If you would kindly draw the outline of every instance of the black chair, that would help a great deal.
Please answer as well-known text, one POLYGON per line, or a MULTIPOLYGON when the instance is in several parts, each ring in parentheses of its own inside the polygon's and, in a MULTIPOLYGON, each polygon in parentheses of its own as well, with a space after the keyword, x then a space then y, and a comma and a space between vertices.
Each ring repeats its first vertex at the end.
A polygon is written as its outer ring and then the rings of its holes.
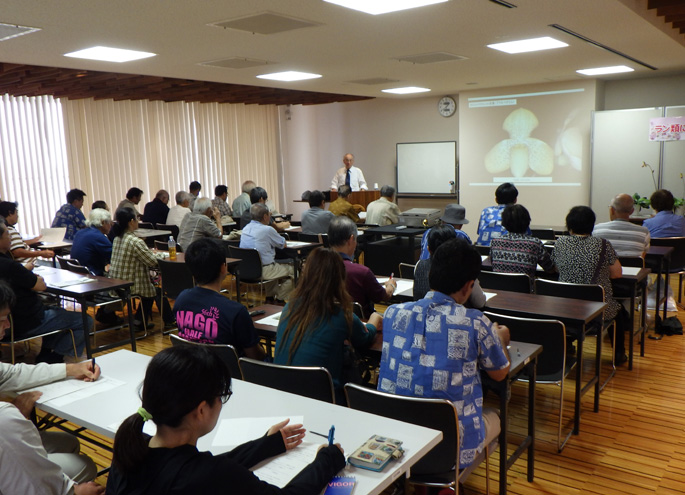
MULTIPOLYGON (((178 242, 179 228, 177 225, 170 224, 157 224, 157 230, 165 230, 170 231, 172 232, 172 236, 176 242, 177 240, 178 242)), ((179 247, 177 243, 177 245, 177 250, 179 247)))
MULTIPOLYGON (((161 284, 162 296, 171 299, 176 299, 183 290, 194 287, 195 283, 192 274, 186 264, 181 262, 174 262, 161 259, 158 262, 161 278, 161 284)), ((168 331, 163 333, 170 333, 168 331)))
POLYGON ((232 378, 243 380, 243 376, 239 361, 238 354, 234 346, 227 344, 213 344, 192 342, 182 338, 175 334, 169 334, 173 346, 181 346, 185 345, 190 346, 205 346, 211 348, 221 359, 228 367, 232 378))
POLYGON ((323 367, 310 367, 288 366, 274 364, 242 357, 239 360, 245 381, 318 400, 335 404, 335 395, 332 378, 327 369, 323 367))
POLYGON ((68 267, 68 261, 74 261, 67 257, 59 256, 61 255, 56 255, 55 258, 57 259, 60 269, 66 270, 70 269, 68 267))
POLYGON ((489 256, 490 254, 490 246, 486 246, 475 244, 474 246, 481 256, 489 256))
POLYGON ((414 280, 414 273, 416 266, 416 264, 401 263, 400 262, 398 266, 399 277, 401 278, 414 280))
POLYGON ((328 234, 309 234, 299 233, 298 236, 298 240, 303 242, 320 243, 325 247, 329 247, 328 234))
POLYGON ((155 229, 154 225, 150 222, 139 221, 138 226, 138 228, 143 229, 155 229))
POLYGON ((459 424, 457 410, 451 401, 444 399, 430 399, 415 397, 409 397, 391 394, 348 383, 345 388, 348 406, 353 409, 441 431, 443 435, 442 441, 420 459, 411 469, 411 475, 407 480, 413 484, 430 487, 452 488, 458 493, 458 483, 466 479, 471 472, 484 460, 486 460, 486 487, 489 494, 489 454, 497 448, 497 438, 479 455, 469 467, 463 470, 456 469, 459 463, 460 451, 459 424))
MULTIPOLYGON (((685 276, 685 237, 670 237, 666 238, 652 238, 649 245, 656 246, 660 246, 673 247, 674 249, 671 255, 670 264, 670 273, 667 275, 678 274, 678 302, 681 303, 682 299, 682 293, 683 279, 685 276)), ((668 287, 669 280, 667 278, 666 287, 668 287)))
POLYGON ((501 273, 489 271, 481 271, 478 277, 481 287, 485 290, 489 289, 494 290, 502 290, 514 292, 529 293, 531 292, 531 281, 528 275, 520 273, 501 273))
POLYGON ((363 309, 361 304, 358 302, 354 301, 353 304, 353 313, 360 319, 364 319, 363 309))
POLYGON ((535 229, 531 229, 531 235, 541 240, 555 240, 555 236, 554 229, 550 228, 539 228, 535 229))
POLYGON ((22 338, 22 337, 15 335, 15 331, 11 313, 8 317, 10 325, 9 329, 4 338, 0 341, 0 345, 10 345, 11 363, 15 365, 15 344, 23 343, 27 344, 31 340, 37 339, 64 332, 68 332, 70 333, 74 350, 74 356, 78 358, 74 335, 72 330, 68 328, 60 329, 43 333, 38 335, 34 335, 22 338))
POLYGON ((492 321, 505 326, 509 328, 511 340, 541 345, 543 349, 538 358, 536 370, 536 383, 553 384, 560 386, 557 443, 558 452, 561 452, 572 432, 572 427, 562 443, 563 414, 565 379, 577 363, 576 357, 567 355, 566 348, 567 344, 565 324, 557 320, 536 319, 507 316, 487 312, 483 313, 492 321))
POLYGON ((645 263, 643 258, 639 256, 622 256, 618 258, 621 266, 630 267, 644 268, 645 263))
POLYGON ((248 249, 236 247, 229 244, 228 247, 229 253, 229 257, 242 260, 237 266, 236 270, 241 284, 258 285, 260 289, 260 299, 264 298, 264 285, 279 280, 277 279, 270 279, 264 280, 262 277, 262 263, 260 253, 255 249, 248 249))

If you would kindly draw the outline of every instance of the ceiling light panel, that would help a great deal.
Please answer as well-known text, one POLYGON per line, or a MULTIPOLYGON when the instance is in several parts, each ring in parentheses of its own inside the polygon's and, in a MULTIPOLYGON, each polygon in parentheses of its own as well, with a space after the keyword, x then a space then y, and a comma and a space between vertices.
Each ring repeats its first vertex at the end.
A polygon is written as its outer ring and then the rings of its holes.
POLYGON ((3 41, 27 34, 30 34, 41 30, 40 28, 36 28, 16 25, 0 23, 0 41, 3 41))
POLYGON ((568 44, 550 37, 542 37, 538 38, 529 39, 486 45, 490 48, 508 53, 513 54, 545 50, 566 47, 569 45, 568 44))
POLYGON ((619 66, 615 66, 594 68, 577 70, 578 73, 589 76, 612 74, 629 72, 633 72, 635 70, 625 65, 621 65, 619 66))
POLYGON ((449 0, 324 0, 325 2, 335 4, 347 8, 363 12, 368 14, 377 15, 392 12, 411 9, 446 2, 449 0))
POLYGON ((321 78, 322 76, 318 74, 298 72, 296 71, 285 71, 285 72, 266 74, 256 76, 257 78, 264 79, 289 82, 304 80, 310 79, 321 78))
POLYGON ((403 88, 398 88, 386 89, 382 90, 382 92, 394 94, 410 94, 417 93, 430 92, 431 90, 427 88, 417 87, 401 87, 403 88))
POLYGON ((121 63, 157 56, 154 53, 100 46, 97 46, 89 48, 65 54, 64 56, 75 58, 121 63))

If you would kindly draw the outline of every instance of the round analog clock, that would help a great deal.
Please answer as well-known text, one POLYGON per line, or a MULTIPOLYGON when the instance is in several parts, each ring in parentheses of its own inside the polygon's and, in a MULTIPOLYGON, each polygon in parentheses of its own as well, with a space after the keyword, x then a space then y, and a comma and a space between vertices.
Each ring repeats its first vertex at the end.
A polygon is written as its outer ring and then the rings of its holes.
POLYGON ((457 105, 455 99, 449 96, 444 96, 439 100, 438 105, 438 111, 441 116, 446 117, 451 117, 456 111, 457 105))

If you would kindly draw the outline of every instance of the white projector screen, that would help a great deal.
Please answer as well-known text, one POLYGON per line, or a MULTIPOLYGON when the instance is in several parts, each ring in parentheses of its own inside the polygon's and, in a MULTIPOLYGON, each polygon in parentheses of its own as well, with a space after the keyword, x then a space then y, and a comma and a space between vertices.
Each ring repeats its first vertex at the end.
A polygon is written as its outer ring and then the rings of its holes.
POLYGON ((409 143, 397 143, 397 195, 432 196, 455 196, 458 189, 457 176, 457 141, 447 142, 409 143))

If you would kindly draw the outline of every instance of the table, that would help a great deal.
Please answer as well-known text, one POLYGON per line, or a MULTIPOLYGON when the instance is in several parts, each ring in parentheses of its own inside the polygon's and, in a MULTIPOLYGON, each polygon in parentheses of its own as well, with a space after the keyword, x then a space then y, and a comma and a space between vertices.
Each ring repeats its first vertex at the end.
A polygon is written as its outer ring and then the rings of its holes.
POLYGON ((167 238, 172 235, 172 231, 142 228, 137 228, 133 233, 138 237, 144 239, 159 237, 165 237, 167 238))
POLYGON ((270 304, 265 304, 256 307, 251 310, 251 312, 258 311, 265 311, 264 314, 257 315, 252 317, 253 322, 258 335, 260 337, 265 339, 267 346, 267 355, 272 356, 272 343, 274 343, 275 345, 277 326, 267 325, 262 323, 258 323, 259 320, 283 311, 284 307, 282 306, 270 304))
MULTIPOLYGON (((668 275, 670 271, 670 261, 674 248, 666 246, 650 246, 645 257, 646 263, 653 273, 657 273, 655 305, 655 334, 660 325, 662 319, 659 315, 659 305, 663 299, 663 319, 667 319, 668 293, 668 275), (661 275, 666 272, 667 276, 664 285, 664 295, 661 297, 661 275)), ((660 340, 661 336, 655 336, 655 340, 660 340)))
MULTIPOLYGON (((336 441, 340 442, 348 456, 373 434, 387 435, 404 441, 405 456, 379 473, 346 466, 343 475, 356 477, 357 483, 354 493, 365 494, 379 494, 395 480, 410 470, 411 466, 442 440, 442 432, 283 392, 238 380, 232 380, 233 395, 221 411, 219 420, 249 417, 278 417, 304 416, 304 427, 309 431, 327 432, 332 423, 336 426, 336 441)), ((142 381, 150 357, 124 350, 98 357, 97 362, 102 369, 103 375, 123 381, 124 385, 63 405, 54 405, 55 400, 46 402, 37 406, 42 410, 65 419, 110 438, 114 437, 116 427, 127 417, 136 412, 140 404, 137 388, 142 381)), ((211 446, 218 429, 218 427, 198 441, 198 449, 202 451, 209 450, 216 454, 223 452, 221 447, 211 446)), ((306 441, 318 443, 318 436, 308 435, 306 441)))
MULTIPOLYGON (((648 276, 651 271, 649 268, 640 268, 636 275, 624 273, 620 279, 612 279, 612 284, 614 287, 614 298, 620 298, 622 293, 627 290, 628 296, 630 299, 630 312, 631 332, 629 346, 629 354, 628 369, 633 370, 634 332, 633 334, 635 315, 636 303, 638 287, 642 286, 642 293, 640 309, 640 324, 639 328, 640 338, 640 356, 644 358, 645 346, 645 335, 647 327, 646 322, 647 296, 647 286, 648 276), (618 296, 616 290, 620 291, 618 296)), ((625 273, 628 267, 623 267, 625 273)))
POLYGON ((588 323, 601 316, 606 307, 606 303, 532 294, 501 291, 486 291, 496 293, 496 295, 487 300, 485 306, 487 310, 515 316, 536 318, 542 317, 561 320, 566 325, 580 326, 582 329, 578 336, 574 414, 574 425, 572 431, 563 442, 562 447, 568 440, 571 434, 579 434, 580 420, 580 407, 581 397, 590 390, 591 385, 595 385, 594 408, 595 413, 599 411, 601 356, 601 331, 597 335, 595 374, 583 387, 581 383, 583 363, 583 345, 588 323))
POLYGON ((87 275, 79 275, 69 271, 45 266, 35 267, 34 272, 44 278, 47 286, 46 292, 75 299, 81 306, 84 331, 85 347, 87 358, 91 359, 94 353, 106 350, 130 343, 132 351, 136 351, 135 334, 133 323, 133 314, 130 295, 130 289, 133 284, 132 281, 87 275), (89 329, 87 318, 87 299, 97 294, 111 291, 112 290, 123 291, 127 306, 129 324, 130 340, 125 340, 97 347, 92 349, 90 343, 90 337, 85 329, 89 329), (76 276, 82 279, 96 280, 92 282, 62 286, 70 281, 76 280, 76 276))
POLYGON ((297 283, 302 260, 307 254, 316 248, 322 246, 323 244, 319 243, 296 241, 286 241, 286 246, 280 249, 276 248, 276 258, 290 258, 294 260, 294 287, 297 283))

